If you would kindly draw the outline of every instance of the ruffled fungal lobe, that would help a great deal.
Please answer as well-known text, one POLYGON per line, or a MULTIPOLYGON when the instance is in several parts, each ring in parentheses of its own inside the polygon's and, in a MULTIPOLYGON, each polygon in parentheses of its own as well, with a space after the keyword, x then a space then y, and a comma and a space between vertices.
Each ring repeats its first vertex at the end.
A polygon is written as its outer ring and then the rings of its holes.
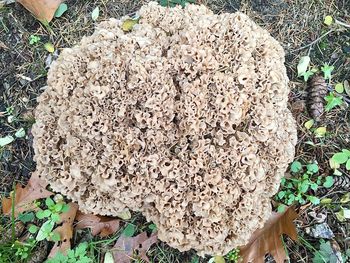
POLYGON ((293 159, 296 140, 296 126, 287 105, 289 91, 283 49, 271 36, 242 13, 215 15, 204 6, 188 5, 184 8, 164 8, 152 2, 139 10, 140 20, 129 33, 121 29, 123 20, 110 19, 98 25, 93 35, 82 39, 79 45, 64 50, 48 73, 48 87, 39 98, 36 113, 36 122, 33 127, 35 158, 39 174, 49 182, 52 188, 77 202, 83 211, 107 215, 115 215, 127 208, 141 212, 157 225, 159 238, 181 251, 195 249, 200 254, 225 254, 235 247, 246 244, 253 231, 262 226, 271 213, 270 197, 275 194, 288 163, 293 159))

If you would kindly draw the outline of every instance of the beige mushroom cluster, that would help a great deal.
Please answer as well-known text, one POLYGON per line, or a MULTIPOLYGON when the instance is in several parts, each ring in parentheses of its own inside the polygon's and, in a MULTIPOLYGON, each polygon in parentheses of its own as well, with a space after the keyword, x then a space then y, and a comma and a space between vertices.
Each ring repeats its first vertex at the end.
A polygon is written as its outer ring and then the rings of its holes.
POLYGON ((296 140, 296 126, 287 105, 289 89, 284 60, 284 52, 279 43, 242 13, 215 15, 203 5, 189 5, 185 7, 165 8, 152 1, 140 9, 138 22, 130 32, 123 31, 123 22, 128 18, 113 19, 100 23, 93 35, 83 38, 77 46, 63 50, 57 61, 53 63, 48 75, 48 87, 38 99, 35 124, 33 128, 35 156, 38 174, 50 183, 52 189, 65 195, 77 202, 83 211, 104 215, 115 215, 127 209, 138 211, 157 225, 159 239, 182 251, 194 249, 200 254, 225 254, 235 247, 246 244, 253 231, 262 226, 271 213, 270 197, 277 192, 280 180, 293 157, 296 140))

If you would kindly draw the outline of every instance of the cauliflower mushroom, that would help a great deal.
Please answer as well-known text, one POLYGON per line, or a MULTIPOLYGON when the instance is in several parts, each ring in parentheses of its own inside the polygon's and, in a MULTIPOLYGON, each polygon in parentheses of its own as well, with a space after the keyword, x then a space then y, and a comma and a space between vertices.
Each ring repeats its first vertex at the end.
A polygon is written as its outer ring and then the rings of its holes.
POLYGON ((203 5, 188 5, 184 7, 166 8, 152 2, 139 9, 140 20, 129 33, 121 29, 125 17, 120 20, 113 19, 100 23, 92 35, 83 38, 77 46, 64 49, 57 60, 52 65, 48 75, 48 87, 38 99, 36 122, 33 127, 35 158, 39 175, 50 183, 52 189, 65 195, 79 204, 81 211, 114 216, 127 208, 140 212, 158 226, 158 238, 181 251, 195 249, 199 255, 210 254, 225 254, 235 247, 246 244, 254 230, 262 226, 271 214, 270 198, 276 193, 281 177, 293 158, 296 141, 296 126, 287 105, 289 89, 284 60, 284 51, 276 40, 242 13, 215 15, 203 5))

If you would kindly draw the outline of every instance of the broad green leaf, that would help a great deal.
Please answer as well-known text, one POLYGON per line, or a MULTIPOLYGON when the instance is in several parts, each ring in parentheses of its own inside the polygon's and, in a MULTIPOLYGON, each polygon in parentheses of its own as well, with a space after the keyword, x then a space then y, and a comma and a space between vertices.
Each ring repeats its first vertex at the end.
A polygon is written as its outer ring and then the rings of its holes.
POLYGON ((51 211, 49 210, 40 210, 36 212, 36 216, 38 219, 42 219, 50 216, 51 215, 51 211))
POLYGON ((320 199, 315 196, 307 196, 307 198, 312 204, 317 205, 320 203, 320 199))
POLYGON ((344 149, 342 149, 342 152, 346 154, 347 154, 347 155, 350 159, 350 150, 344 149))
POLYGON ((338 221, 342 222, 346 221, 346 219, 344 215, 344 209, 342 208, 341 207, 340 211, 335 213, 336 217, 337 217, 338 221))
POLYGON ((346 163, 346 169, 349 170, 350 170, 350 159, 348 159, 348 161, 346 163))
POLYGON ((56 212, 61 212, 63 208, 63 203, 58 203, 53 206, 53 210, 56 212))
POLYGON ((280 213, 282 213, 286 210, 287 206, 283 204, 279 204, 277 208, 277 211, 280 213))
POLYGON ((344 91, 344 87, 342 83, 337 83, 335 86, 335 91, 339 93, 343 93, 344 91))
POLYGON ((87 251, 88 246, 87 242, 82 242, 84 243, 80 243, 79 245, 75 250, 75 257, 84 256, 86 253, 86 249, 87 251))
POLYGON ((55 213, 52 213, 51 216, 51 220, 56 223, 56 222, 60 221, 60 217, 59 214, 55 213))
POLYGON ((47 199, 46 197, 45 203, 48 208, 52 208, 55 204, 53 200, 49 197, 47 199))
POLYGON ((311 173, 317 173, 319 170, 319 168, 317 164, 316 163, 313 163, 309 164, 306 166, 308 171, 311 173))
POLYGON ((279 199, 281 199, 285 196, 286 192, 284 191, 280 191, 280 193, 279 191, 277 195, 279 199))
POLYGON ((309 188, 309 184, 307 180, 303 181, 300 185, 300 191, 301 193, 305 193, 307 192, 309 188))
POLYGON ((49 43, 45 43, 44 46, 44 47, 48 52, 53 53, 55 50, 54 45, 52 43, 48 42, 49 43))
POLYGON ((151 231, 153 233, 157 231, 157 226, 154 224, 150 224, 148 227, 151 231))
POLYGON ((123 231, 123 233, 122 234, 127 237, 132 237, 136 231, 136 229, 135 225, 128 223, 128 224, 123 231))
POLYGON ((329 15, 325 17, 324 20, 324 24, 328 26, 329 26, 333 23, 333 19, 332 16, 329 15))
POLYGON ((53 242, 57 242, 61 240, 60 235, 59 233, 55 232, 53 232, 50 238, 50 240, 55 241, 53 242))
POLYGON ((134 25, 138 23, 138 19, 134 20, 135 19, 127 19, 124 21, 123 22, 121 27, 123 31, 127 32, 131 31, 134 25))
POLYGON ((298 161, 294 161, 291 165, 291 170, 294 174, 295 173, 299 172, 302 168, 302 164, 298 161))
POLYGON ((98 19, 99 15, 99 7, 97 7, 92 11, 91 16, 92 20, 95 21, 98 19))
POLYGON ((16 131, 15 136, 15 137, 20 138, 21 138, 25 137, 26 133, 24 129, 25 128, 20 128, 20 129, 16 131))
POLYGON ((325 179, 325 183, 324 181, 323 185, 325 188, 329 188, 333 186, 334 182, 334 180, 332 176, 327 176, 325 179))
POLYGON ((308 56, 304 56, 302 57, 301 57, 297 66, 297 69, 298 77, 302 76, 307 70, 308 67, 310 62, 310 57, 308 56))
POLYGON ((318 189, 318 184, 314 183, 311 183, 310 186, 311 189, 315 191, 318 189))
POLYGON ((52 230, 54 226, 54 221, 53 223, 50 219, 43 224, 39 230, 39 231, 36 238, 37 241, 41 241, 47 238, 52 231, 52 230))
POLYGON ((329 158, 329 163, 331 168, 334 169, 336 169, 340 167, 340 164, 335 161, 331 158, 330 160, 329 158))
POLYGON ((61 3, 57 9, 54 15, 57 18, 61 17, 67 10, 68 8, 67 4, 63 3, 61 3))
POLYGON ((113 256, 111 252, 107 251, 104 256, 104 260, 103 263, 113 263, 115 262, 113 256))
POLYGON ((316 137, 321 138, 319 137, 324 137, 327 131, 326 127, 317 127, 319 128, 315 129, 314 133, 316 137))
POLYGON ((307 82, 311 76, 313 76, 315 73, 309 70, 302 74, 303 77, 305 82, 307 82))
POLYGON ((331 66, 326 63, 321 67, 321 71, 322 70, 324 74, 324 78, 327 79, 331 79, 331 75, 333 70, 334 70, 334 66, 331 66))
POLYGON ((339 152, 339 153, 334 154, 331 159, 335 162, 339 164, 343 164, 346 163, 349 158, 347 154, 343 152, 339 152))
POLYGON ((18 220, 19 220, 24 223, 26 223, 34 220, 35 216, 33 212, 28 212, 30 213, 22 213, 18 216, 18 220))
POLYGON ((309 130, 314 124, 314 120, 312 119, 308 120, 310 121, 305 122, 304 127, 309 130))
POLYGON ((28 229, 29 232, 33 234, 35 234, 37 232, 39 228, 35 225, 31 224, 28 229))
POLYGON ((323 99, 325 99, 327 103, 325 107, 325 111, 329 111, 337 106, 343 105, 342 104, 343 102, 342 97, 336 96, 335 96, 333 92, 331 92, 323 99))
POLYGON ((11 143, 15 140, 14 137, 13 137, 10 135, 8 135, 8 136, 0 138, 0 147, 6 146, 7 145, 11 143))

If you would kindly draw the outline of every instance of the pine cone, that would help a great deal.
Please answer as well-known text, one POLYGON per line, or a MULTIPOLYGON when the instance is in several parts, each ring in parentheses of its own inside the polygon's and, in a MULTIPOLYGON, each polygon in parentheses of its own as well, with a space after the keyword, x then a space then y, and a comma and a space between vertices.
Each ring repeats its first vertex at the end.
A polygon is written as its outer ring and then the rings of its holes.
POLYGON ((347 176, 347 175, 344 175, 340 176, 334 176, 334 181, 333 186, 335 190, 346 190, 350 189, 350 177, 347 176))
POLYGON ((308 99, 307 104, 309 112, 310 115, 316 120, 318 120, 324 110, 324 97, 326 96, 327 92, 327 84, 323 76, 319 75, 315 75, 310 79, 308 87, 308 99))

